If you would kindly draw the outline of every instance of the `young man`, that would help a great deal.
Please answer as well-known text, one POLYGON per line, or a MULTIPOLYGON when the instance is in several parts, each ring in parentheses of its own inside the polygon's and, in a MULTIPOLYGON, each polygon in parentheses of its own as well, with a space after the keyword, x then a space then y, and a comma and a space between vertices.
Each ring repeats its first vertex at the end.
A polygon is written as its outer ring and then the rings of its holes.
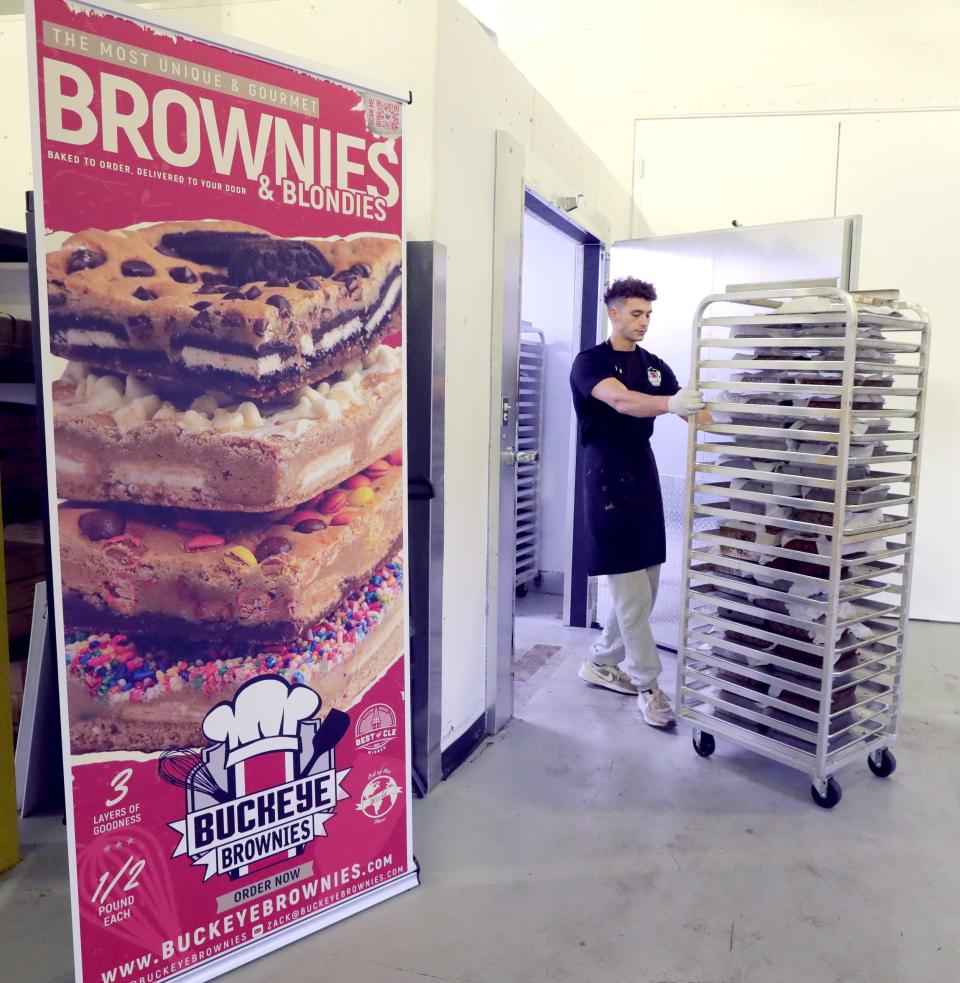
POLYGON ((701 392, 681 389, 669 365, 639 346, 648 329, 656 292, 652 284, 628 277, 615 281, 603 296, 613 330, 608 341, 580 353, 574 361, 570 378, 580 442, 583 446, 588 575, 606 575, 613 602, 601 635, 578 673, 584 681, 622 693, 636 694, 643 719, 653 727, 669 727, 676 719, 668 699, 657 683, 662 667, 649 622, 658 587, 660 567, 665 560, 665 530, 658 470, 650 444, 655 417, 671 412, 684 418, 704 408, 701 392))

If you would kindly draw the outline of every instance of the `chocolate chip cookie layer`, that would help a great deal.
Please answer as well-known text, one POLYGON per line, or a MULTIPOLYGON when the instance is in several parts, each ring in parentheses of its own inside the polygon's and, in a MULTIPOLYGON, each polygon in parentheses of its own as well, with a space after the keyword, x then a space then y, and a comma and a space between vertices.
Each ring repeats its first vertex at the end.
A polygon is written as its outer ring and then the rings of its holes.
POLYGON ((217 389, 241 397, 267 401, 324 379, 363 354, 398 325, 401 288, 401 248, 398 240, 374 237, 327 241, 278 239, 251 227, 229 222, 178 222, 110 231, 92 229, 72 236, 47 258, 51 346, 55 354, 102 369, 158 379, 191 393, 217 389))

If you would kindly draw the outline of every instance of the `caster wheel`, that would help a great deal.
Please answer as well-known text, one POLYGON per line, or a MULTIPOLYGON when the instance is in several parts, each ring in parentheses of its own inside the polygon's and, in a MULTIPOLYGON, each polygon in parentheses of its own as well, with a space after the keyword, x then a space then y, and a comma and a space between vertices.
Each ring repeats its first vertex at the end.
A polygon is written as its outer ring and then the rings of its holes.
POLYGON ((692 742, 695 751, 700 757, 707 758, 711 756, 715 751, 716 745, 714 737, 710 733, 701 732, 699 738, 695 735, 692 742))
POLYGON ((515 592, 516 597, 521 598, 526 597, 528 592, 526 584, 516 585, 515 592))
POLYGON ((842 789, 835 779, 831 777, 827 781, 825 794, 822 796, 816 785, 811 785, 811 795, 815 803, 822 808, 827 809, 832 809, 841 801, 842 795, 842 789))
POLYGON ((868 765, 872 773, 879 778, 886 778, 893 774, 896 769, 897 764, 895 756, 888 749, 884 748, 879 753, 877 759, 872 753, 868 758, 868 765))

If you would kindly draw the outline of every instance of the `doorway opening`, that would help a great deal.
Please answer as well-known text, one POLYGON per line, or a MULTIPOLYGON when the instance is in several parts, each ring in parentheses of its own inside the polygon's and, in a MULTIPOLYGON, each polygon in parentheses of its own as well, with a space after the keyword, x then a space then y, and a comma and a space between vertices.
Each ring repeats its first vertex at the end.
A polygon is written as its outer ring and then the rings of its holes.
POLYGON ((517 351, 516 479, 513 646, 514 713, 519 711, 562 661, 565 630, 587 624, 587 575, 577 557, 579 472, 575 423, 568 380, 572 360, 583 347, 597 343, 602 245, 565 215, 527 189, 522 230, 521 320, 517 351))
MULTIPOLYGON (((498 364, 501 370, 494 390, 499 438, 491 447, 494 546, 489 569, 490 631, 496 660, 488 665, 487 731, 495 734, 553 674, 567 646, 584 644, 584 634, 575 628, 598 627, 596 612, 607 608, 603 579, 588 579, 584 562, 583 496, 579 447, 574 437, 567 377, 574 354, 601 341, 600 294, 607 260, 602 243, 527 189, 522 212, 512 190, 523 186, 522 162, 507 138, 498 144, 497 187, 505 189, 496 218, 499 274, 495 268, 495 298, 502 314, 498 364), (522 584, 517 598, 516 559, 518 478, 528 444, 519 450, 516 405, 528 380, 520 378, 521 320, 542 331, 544 318, 537 310, 541 303, 572 306, 562 267, 542 260, 549 247, 537 251, 536 240, 558 232, 569 240, 567 247, 580 250, 580 319, 565 357, 561 403, 543 397, 545 419, 562 413, 568 421, 567 470, 547 453, 536 478, 541 489, 565 488, 565 526, 544 525, 544 508, 539 505, 540 539, 560 540, 567 563, 562 576, 563 598, 559 616, 556 577, 548 559, 537 559, 540 582, 522 584), (546 281, 547 298, 538 302, 538 278, 546 281), (531 225, 534 217, 549 228, 531 225)), ((855 280, 860 224, 856 216, 751 228, 739 228, 615 243, 611 276, 638 275, 662 287, 653 350, 670 364, 682 383, 689 377, 691 318, 701 298, 735 284, 830 277, 843 286, 855 280)), ((679 638, 680 593, 687 469, 676 461, 687 452, 683 427, 656 429, 654 439, 665 505, 667 561, 661 574, 660 592, 651 625, 659 648, 675 651, 679 638)), ((544 329, 544 386, 549 389, 548 334, 544 329)), ((560 255, 564 250, 557 240, 545 239, 560 255)))

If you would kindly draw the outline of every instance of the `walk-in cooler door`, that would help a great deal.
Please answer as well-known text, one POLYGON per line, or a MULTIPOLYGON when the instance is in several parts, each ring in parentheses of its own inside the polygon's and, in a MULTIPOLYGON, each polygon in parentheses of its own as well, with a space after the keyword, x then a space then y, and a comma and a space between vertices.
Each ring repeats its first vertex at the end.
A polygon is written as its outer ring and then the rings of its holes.
MULTIPOLYGON (((690 368, 692 326, 697 306, 703 297, 738 285, 802 280, 829 279, 842 289, 856 288, 861 218, 854 216, 644 238, 616 243, 611 250, 611 279, 630 276, 654 283, 658 296, 644 346, 670 364, 682 386, 686 383, 690 368)), ((652 620, 657 644, 675 650, 679 631, 681 560, 684 519, 686 451, 687 428, 678 420, 664 417, 657 421, 652 442, 660 473, 666 521, 667 560, 661 573, 659 596, 652 620)), ((598 621, 605 616, 607 598, 602 580, 598 587, 598 621)))

